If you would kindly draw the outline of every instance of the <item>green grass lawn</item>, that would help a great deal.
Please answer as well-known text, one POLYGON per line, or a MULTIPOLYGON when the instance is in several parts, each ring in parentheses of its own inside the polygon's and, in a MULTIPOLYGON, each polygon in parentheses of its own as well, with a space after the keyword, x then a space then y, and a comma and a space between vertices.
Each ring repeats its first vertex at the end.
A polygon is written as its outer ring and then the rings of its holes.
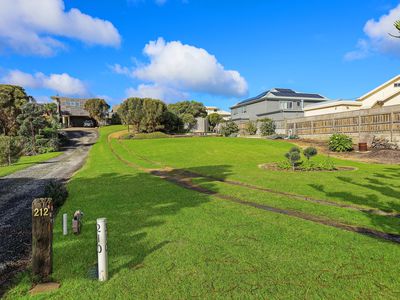
POLYGON ((30 156, 24 156, 20 158, 17 162, 9 166, 0 166, 0 177, 2 177, 23 169, 27 168, 35 164, 43 162, 55 157, 61 154, 61 152, 50 152, 52 153, 38 154, 40 155, 30 156))
MULTIPOLYGON (((177 299, 198 298, 202 299, 251 298, 274 299, 371 299, 398 299, 400 295, 400 245, 292 217, 242 205, 183 188, 121 162, 113 155, 106 136, 122 127, 108 127, 100 130, 100 139, 91 151, 86 164, 68 183, 69 197, 55 220, 54 241, 54 279, 62 284, 59 290, 35 298, 77 299, 177 299), (101 283, 89 276, 97 260, 96 245, 96 221, 98 217, 108 217, 109 281, 101 283), (61 219, 65 211, 70 217, 77 208, 85 212, 83 233, 79 236, 62 236, 61 219)), ((351 172, 322 172, 308 173, 274 172, 258 169, 258 164, 282 159, 284 152, 291 146, 285 142, 232 138, 185 138, 129 141, 112 141, 113 150, 123 158, 143 167, 150 168, 168 166, 195 171, 199 173, 307 195, 324 197, 335 201, 396 210, 398 202, 394 195, 399 190, 398 181, 399 168, 395 166, 373 165, 335 160, 338 164, 356 166, 359 170, 351 172)), ((330 218, 389 231, 396 231, 397 221, 386 217, 372 218, 367 214, 335 207, 328 207, 234 186, 200 177, 195 182, 211 190, 278 207, 284 207, 330 218)), ((21 275, 5 298, 28 298, 27 293, 31 286, 29 273, 21 275)))

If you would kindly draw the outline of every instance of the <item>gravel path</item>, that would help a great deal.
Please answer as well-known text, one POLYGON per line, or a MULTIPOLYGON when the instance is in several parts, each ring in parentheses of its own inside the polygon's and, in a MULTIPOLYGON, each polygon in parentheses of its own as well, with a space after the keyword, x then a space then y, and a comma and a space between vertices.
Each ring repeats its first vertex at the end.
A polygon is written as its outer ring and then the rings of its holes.
POLYGON ((67 134, 71 141, 68 147, 64 148, 64 153, 57 157, 1 178, 0 179, 0 298, 3 291, 1 287, 8 281, 13 274, 25 267, 29 259, 31 248, 31 203, 34 198, 41 196, 47 183, 52 180, 57 180, 66 181, 83 165, 86 157, 91 146, 97 139, 97 131, 94 129, 77 129, 75 130, 66 130, 67 134))

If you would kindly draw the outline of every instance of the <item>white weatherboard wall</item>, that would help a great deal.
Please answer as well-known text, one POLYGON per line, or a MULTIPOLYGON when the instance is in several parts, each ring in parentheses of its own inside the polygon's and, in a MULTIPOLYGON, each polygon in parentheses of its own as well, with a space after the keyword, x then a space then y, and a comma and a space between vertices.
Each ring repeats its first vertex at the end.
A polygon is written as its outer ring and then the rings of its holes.
POLYGON ((357 100, 362 103, 362 109, 371 108, 375 105, 382 101, 384 106, 399 105, 400 103, 400 75, 395 77, 373 90, 364 95, 357 100))
POLYGON ((319 106, 307 108, 304 109, 304 117, 315 116, 329 114, 337 113, 356 110, 360 109, 361 105, 361 104, 357 105, 353 105, 345 104, 338 103, 331 106, 324 107, 323 105, 319 106))

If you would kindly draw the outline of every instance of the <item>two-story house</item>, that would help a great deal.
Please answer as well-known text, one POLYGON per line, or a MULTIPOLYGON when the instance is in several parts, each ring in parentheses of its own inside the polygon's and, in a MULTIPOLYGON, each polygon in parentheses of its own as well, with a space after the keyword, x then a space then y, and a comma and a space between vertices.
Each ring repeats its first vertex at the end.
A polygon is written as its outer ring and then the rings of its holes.
POLYGON ((90 118, 89 113, 84 108, 85 103, 88 99, 71 98, 67 97, 53 96, 51 98, 56 102, 60 119, 60 121, 64 127, 82 127, 86 120, 92 120, 96 125, 96 121, 90 118))
POLYGON ((302 93, 294 91, 290 89, 275 88, 262 93, 255 97, 247 99, 238 103, 231 107, 231 119, 242 129, 248 121, 255 121, 264 118, 269 118, 275 121, 283 121, 287 119, 302 117, 304 114, 304 107, 329 100, 329 99, 318 94, 310 93, 302 93))

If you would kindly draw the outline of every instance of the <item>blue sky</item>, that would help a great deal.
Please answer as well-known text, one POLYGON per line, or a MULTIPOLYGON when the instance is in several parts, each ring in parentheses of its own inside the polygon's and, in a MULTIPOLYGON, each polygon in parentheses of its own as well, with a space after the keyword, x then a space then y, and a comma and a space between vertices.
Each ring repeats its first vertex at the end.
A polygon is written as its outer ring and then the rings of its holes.
POLYGON ((84 1, 43 0, 31 7, 33 0, 1 0, 0 25, 0 78, 2 83, 22 84, 30 94, 42 101, 55 94, 75 96, 102 96, 111 104, 119 103, 128 96, 155 96, 170 102, 185 99, 193 99, 225 109, 242 99, 274 87, 292 88, 299 91, 320 93, 331 98, 354 99, 400 73, 400 41, 387 36, 393 20, 400 17, 399 1, 379 0, 326 1, 274 0, 269 1, 145 0, 84 1))

